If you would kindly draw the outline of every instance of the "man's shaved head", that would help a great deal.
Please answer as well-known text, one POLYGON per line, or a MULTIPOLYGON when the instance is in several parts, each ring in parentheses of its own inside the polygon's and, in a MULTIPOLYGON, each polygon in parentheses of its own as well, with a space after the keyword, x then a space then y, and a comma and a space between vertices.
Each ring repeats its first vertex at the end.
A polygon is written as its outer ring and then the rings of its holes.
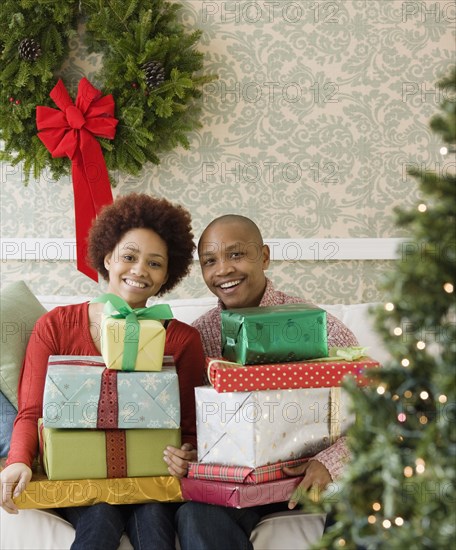
POLYGON ((218 297, 226 308, 255 307, 260 304, 267 283, 264 271, 269 267, 270 255, 269 247, 264 244, 259 227, 250 219, 241 215, 229 214, 217 218, 210 223, 203 232, 198 244, 198 254, 204 280, 210 291, 218 297))
POLYGON ((210 222, 203 232, 199 240, 198 247, 198 251, 200 251, 200 245, 203 241, 206 234, 218 225, 235 225, 242 228, 248 236, 248 241, 257 243, 258 245, 263 246, 263 239, 260 231, 258 227, 251 219, 241 215, 233 214, 227 214, 219 217, 210 222))

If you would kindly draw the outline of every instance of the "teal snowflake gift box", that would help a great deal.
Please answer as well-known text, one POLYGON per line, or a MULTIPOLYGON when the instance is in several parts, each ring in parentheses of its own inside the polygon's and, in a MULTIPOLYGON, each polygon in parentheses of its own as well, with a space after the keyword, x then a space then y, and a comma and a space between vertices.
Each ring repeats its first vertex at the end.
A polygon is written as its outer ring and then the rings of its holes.
POLYGON ((286 304, 278 306, 243 308, 221 311, 222 355, 225 359, 245 365, 253 365, 265 363, 279 363, 326 357, 328 353, 326 311, 310 304, 286 304))
POLYGON ((107 369, 101 356, 50 356, 45 384, 43 403, 43 423, 46 428, 89 429, 178 429, 180 425, 180 407, 178 379, 172 356, 164 356, 162 369, 158 372, 125 372, 107 369))

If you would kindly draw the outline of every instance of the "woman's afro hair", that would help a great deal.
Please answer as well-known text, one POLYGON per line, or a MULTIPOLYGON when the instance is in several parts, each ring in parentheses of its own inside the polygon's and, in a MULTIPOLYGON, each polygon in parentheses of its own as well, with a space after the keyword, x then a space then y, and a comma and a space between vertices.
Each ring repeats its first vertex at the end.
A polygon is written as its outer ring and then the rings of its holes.
POLYGON ((128 231, 140 228, 150 229, 159 235, 167 245, 168 257, 168 280, 161 288, 158 295, 164 294, 173 288, 189 273, 195 247, 191 224, 191 217, 188 211, 179 205, 174 205, 165 199, 156 198, 145 194, 132 193, 125 196, 119 197, 111 204, 103 208, 91 228, 88 241, 88 256, 92 267, 98 271, 104 279, 108 281, 109 275, 104 264, 104 260, 107 254, 111 253, 122 238, 128 231))

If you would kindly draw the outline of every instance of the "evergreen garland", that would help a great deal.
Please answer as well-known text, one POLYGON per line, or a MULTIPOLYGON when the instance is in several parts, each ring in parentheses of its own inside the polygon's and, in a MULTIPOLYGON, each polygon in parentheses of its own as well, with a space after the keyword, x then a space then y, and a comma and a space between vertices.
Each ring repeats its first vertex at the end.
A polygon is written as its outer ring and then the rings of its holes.
MULTIPOLYGON (((146 162, 159 163, 159 154, 180 145, 189 148, 187 133, 200 126, 198 122, 199 108, 195 99, 201 95, 200 88, 214 77, 195 75, 203 66, 203 54, 193 49, 202 32, 186 33, 176 17, 179 5, 160 0, 69 0, 62 2, 55 0, 2 0, 0 7, 0 36, 2 40, 0 74, 0 138, 4 143, 4 151, 0 151, 0 159, 16 163, 23 162, 27 180, 31 173, 36 179, 47 168, 55 179, 70 173, 70 165, 65 158, 53 158, 36 135, 35 110, 38 105, 56 107, 48 95, 58 80, 55 75, 68 55, 68 39, 77 35, 77 24, 82 18, 86 25, 86 42, 90 51, 103 54, 103 66, 92 82, 106 94, 112 94, 116 105, 115 117, 119 120, 115 140, 100 140, 107 168, 135 175, 139 173, 146 162), (144 67, 152 63, 163 69, 154 81, 144 67)), ((71 96, 75 97, 77 89, 72 89, 66 84, 71 96)))

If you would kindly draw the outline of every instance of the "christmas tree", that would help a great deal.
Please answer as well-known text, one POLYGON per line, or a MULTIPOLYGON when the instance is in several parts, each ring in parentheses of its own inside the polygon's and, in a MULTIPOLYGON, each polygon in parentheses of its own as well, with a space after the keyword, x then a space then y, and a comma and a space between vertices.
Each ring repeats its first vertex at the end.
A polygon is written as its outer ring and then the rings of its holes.
POLYGON ((420 199, 414 208, 396 210, 397 224, 411 232, 412 239, 403 243, 401 256, 395 269, 384 284, 389 300, 375 314, 376 325, 392 358, 376 375, 374 383, 365 392, 349 386, 357 418, 348 438, 353 457, 336 496, 329 490, 323 500, 324 509, 334 513, 336 522, 325 534, 318 548, 417 549, 444 549, 452 547, 456 537, 456 494, 455 490, 456 442, 455 410, 456 406, 456 318, 455 295, 456 245, 456 181, 454 155, 456 151, 456 68, 438 84, 444 98, 440 106, 440 113, 431 120, 431 129, 439 135, 445 144, 439 149, 445 161, 439 172, 413 170, 409 172, 419 183, 420 199))

